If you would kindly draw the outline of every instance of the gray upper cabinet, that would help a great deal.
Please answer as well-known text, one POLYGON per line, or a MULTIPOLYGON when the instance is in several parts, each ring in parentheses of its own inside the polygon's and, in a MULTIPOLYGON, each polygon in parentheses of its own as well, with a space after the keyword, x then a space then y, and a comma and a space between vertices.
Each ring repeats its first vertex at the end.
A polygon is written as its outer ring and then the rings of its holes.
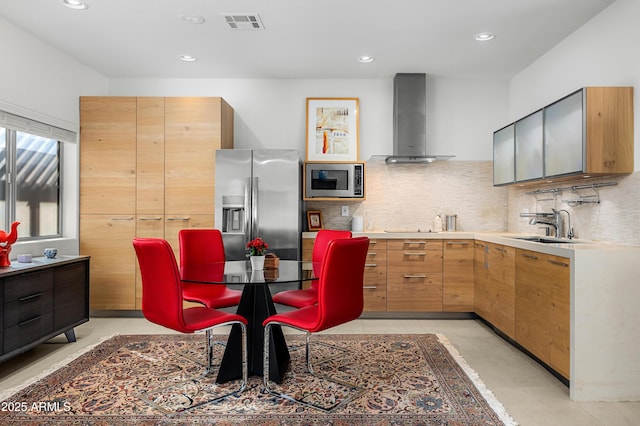
POLYGON ((514 123, 515 125, 515 166, 516 182, 522 182, 535 179, 539 179, 543 177, 543 112, 540 110, 514 123))
POLYGON ((583 91, 581 90, 544 108, 545 125, 544 129, 545 151, 545 176, 556 176, 582 172, 584 168, 584 144, 583 91))
POLYGON ((529 115, 494 133, 494 185, 536 182, 541 180, 554 181, 600 176, 632 173, 634 169, 633 87, 585 87, 529 115), (508 154, 509 136, 513 138, 513 159, 508 154))
POLYGON ((515 125, 513 124, 494 132, 493 143, 494 186, 509 184, 514 183, 515 179, 514 158, 515 160, 514 130, 515 125))

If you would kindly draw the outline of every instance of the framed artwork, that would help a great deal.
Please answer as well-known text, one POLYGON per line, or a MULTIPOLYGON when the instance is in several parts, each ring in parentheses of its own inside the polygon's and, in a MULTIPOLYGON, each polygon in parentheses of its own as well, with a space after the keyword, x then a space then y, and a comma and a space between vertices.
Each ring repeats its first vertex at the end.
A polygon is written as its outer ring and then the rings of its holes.
POLYGON ((359 155, 359 98, 307 98, 307 161, 324 161, 345 162, 358 161, 359 155))
POLYGON ((322 218, 322 216, 321 211, 310 211, 307 211, 307 213, 308 231, 317 231, 323 229, 322 218))

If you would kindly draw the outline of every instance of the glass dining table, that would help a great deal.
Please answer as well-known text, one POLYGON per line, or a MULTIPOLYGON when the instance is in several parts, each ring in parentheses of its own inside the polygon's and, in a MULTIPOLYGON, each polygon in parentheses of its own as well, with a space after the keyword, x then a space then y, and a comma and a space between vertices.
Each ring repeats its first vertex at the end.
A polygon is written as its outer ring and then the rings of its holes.
MULTIPOLYGON (((312 263, 307 261, 279 260, 279 267, 274 269, 252 270, 249 260, 230 261, 181 267, 181 279, 186 282, 216 285, 243 285, 242 294, 236 313, 247 319, 247 350, 249 375, 262 375, 263 364, 264 329, 261 323, 268 317, 277 313, 271 294, 287 284, 315 280, 312 271, 312 263)), ((241 378, 242 374, 242 349, 241 330, 239 325, 233 325, 223 355, 216 382, 221 383, 241 378)), ((270 341, 270 380, 280 384, 288 367, 290 356, 281 326, 273 326, 270 341)))

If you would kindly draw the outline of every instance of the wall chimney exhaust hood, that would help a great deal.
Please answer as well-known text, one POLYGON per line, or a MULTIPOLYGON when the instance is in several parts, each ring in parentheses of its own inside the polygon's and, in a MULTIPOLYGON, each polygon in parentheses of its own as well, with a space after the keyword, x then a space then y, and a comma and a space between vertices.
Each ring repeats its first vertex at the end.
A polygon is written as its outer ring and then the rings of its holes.
POLYGON ((410 163, 417 164, 427 164, 437 160, 444 160, 454 157, 453 155, 435 155, 428 153, 426 138, 426 74, 416 73, 399 73, 394 76, 393 113, 393 155, 386 158, 386 164, 410 163))

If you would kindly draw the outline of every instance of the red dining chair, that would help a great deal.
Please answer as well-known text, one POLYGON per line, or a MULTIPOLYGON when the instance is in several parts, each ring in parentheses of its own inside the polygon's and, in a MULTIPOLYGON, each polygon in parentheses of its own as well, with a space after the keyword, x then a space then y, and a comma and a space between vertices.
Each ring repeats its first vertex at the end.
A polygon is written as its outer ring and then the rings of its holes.
MULTIPOLYGON (((316 304, 318 299, 317 280, 311 281, 311 287, 307 289, 293 290, 282 291, 273 295, 273 302, 296 308, 301 308, 316 304)), ((317 234, 315 240, 312 253, 312 260, 314 276, 319 277, 323 259, 327 250, 328 244, 335 239, 343 239, 352 237, 352 232, 347 230, 320 230, 317 234)))
POLYGON ((318 300, 317 304, 286 312, 272 315, 264 320, 263 324, 265 328, 264 335, 263 378, 264 390, 274 395, 297 402, 304 405, 325 411, 331 411, 340 406, 345 404, 360 394, 363 389, 355 385, 343 382, 333 378, 320 376, 313 371, 310 355, 310 341, 311 333, 319 332, 351 321, 358 318, 363 310, 363 282, 364 268, 369 242, 367 236, 349 239, 340 239, 330 242, 323 260, 318 285, 318 300), (269 338, 272 325, 288 326, 306 333, 306 366, 309 373, 329 381, 343 385, 355 392, 352 396, 328 408, 323 407, 273 390, 269 385, 269 338))
MULTIPOLYGON (((180 251, 180 267, 186 267, 197 265, 216 263, 225 264, 225 255, 222 234, 218 229, 181 229, 178 234, 180 251)), ((216 309, 234 306, 239 304, 242 292, 238 290, 229 289, 225 284, 203 284, 183 282, 183 296, 184 300, 201 303, 210 308, 216 309)))
POLYGON ((197 307, 183 308, 182 283, 174 253, 170 245, 166 240, 155 238, 134 238, 133 244, 141 271, 143 291, 142 298, 142 312, 147 320, 173 330, 183 333, 190 333, 205 331, 206 337, 206 355, 207 363, 204 375, 210 374, 212 365, 213 351, 212 346, 213 340, 212 329, 219 326, 239 324, 242 332, 242 366, 243 374, 240 387, 232 392, 219 396, 208 402, 213 402, 243 391, 246 386, 248 376, 247 355, 247 320, 239 315, 205 307, 197 307))

